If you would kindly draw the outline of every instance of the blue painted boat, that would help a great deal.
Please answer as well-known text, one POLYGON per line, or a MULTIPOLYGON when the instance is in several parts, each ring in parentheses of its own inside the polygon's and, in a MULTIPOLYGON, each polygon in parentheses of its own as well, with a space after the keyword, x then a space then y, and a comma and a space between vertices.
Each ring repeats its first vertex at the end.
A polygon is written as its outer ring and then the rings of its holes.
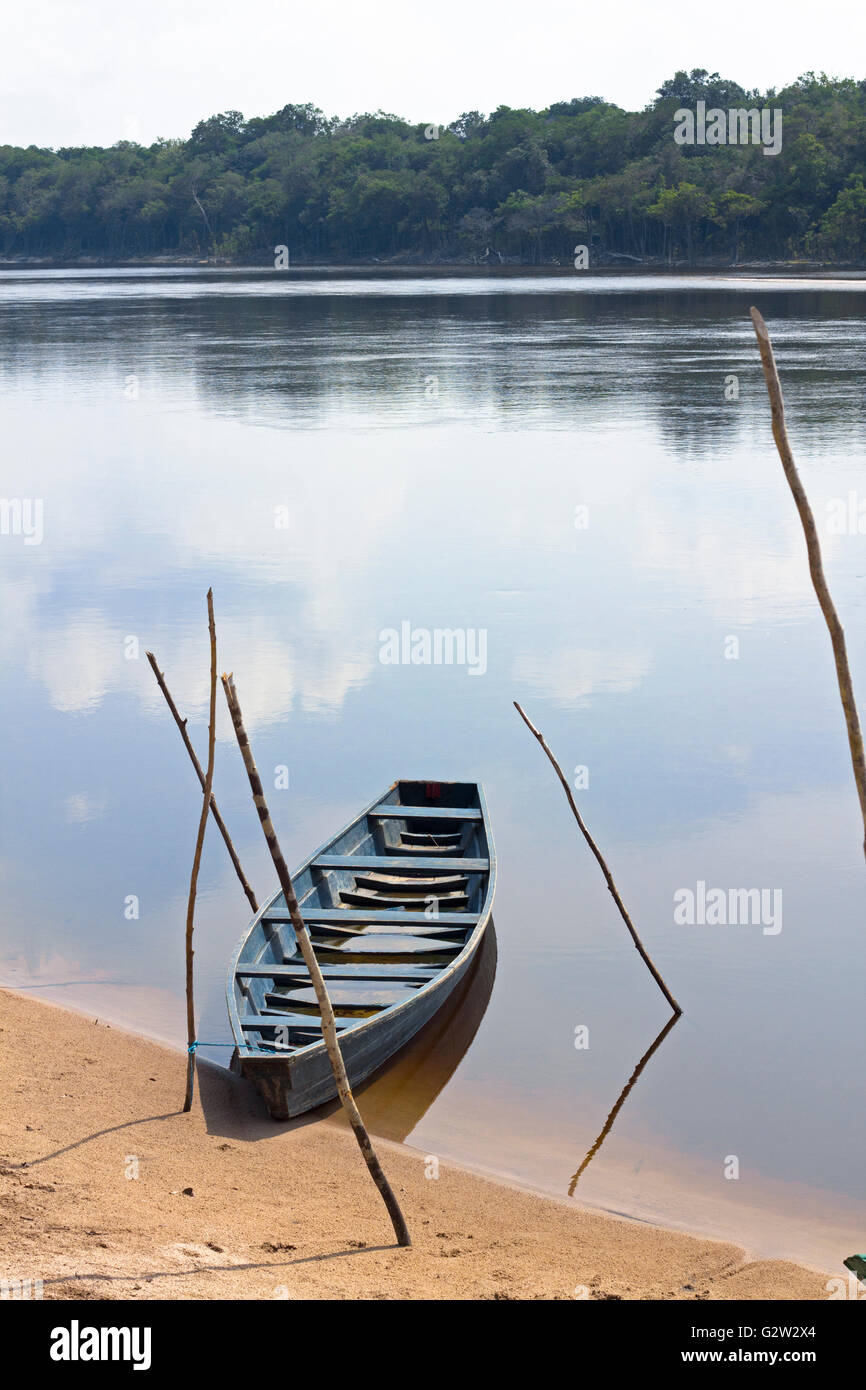
MULTIPOLYGON (((293 873, 296 895, 334 1006, 342 1053, 353 1087, 378 1070, 438 1011, 469 970, 491 918, 496 874, 495 856, 484 792, 478 783, 398 781, 293 873)), ((312 984, 298 946, 281 891, 257 913, 232 956, 227 979, 228 1012, 235 1042, 232 1067, 258 1085, 273 1118, 283 1121, 320 1105, 337 1095, 312 984)))

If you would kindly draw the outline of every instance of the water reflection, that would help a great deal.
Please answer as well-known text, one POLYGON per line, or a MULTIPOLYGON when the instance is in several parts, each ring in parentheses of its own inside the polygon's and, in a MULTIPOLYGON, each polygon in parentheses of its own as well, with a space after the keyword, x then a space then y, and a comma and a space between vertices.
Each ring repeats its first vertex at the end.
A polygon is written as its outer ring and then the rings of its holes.
MULTIPOLYGON (((404 1141, 418 1125, 455 1072, 470 1048, 489 1004, 496 974, 497 950, 495 930, 492 921, 487 929, 473 968, 432 1020, 388 1062, 387 1066, 357 1089, 356 1093, 362 1100, 364 1120, 371 1132, 393 1140, 404 1141)), ((346 1125, 345 1114, 336 1101, 316 1112, 332 1115, 336 1123, 346 1125)))
POLYGON ((191 392, 205 408, 241 421, 297 429, 349 425, 366 430, 399 424, 442 425, 455 420, 513 428, 525 422, 569 430, 577 418, 615 423, 639 400, 643 427, 651 421, 664 445, 686 459, 710 459, 749 429, 754 406, 764 409, 756 376, 749 389, 750 410, 724 399, 724 376, 751 373, 757 358, 747 307, 757 297, 771 325, 789 396, 804 395, 803 439, 819 444, 822 425, 844 423, 841 410, 861 418, 863 387, 851 374, 866 371, 863 298, 854 287, 789 291, 775 281, 666 291, 653 284, 639 293, 627 284, 617 292, 608 280, 578 293, 573 280, 517 282, 496 292, 469 292, 467 282, 354 284, 354 294, 330 284, 292 284, 249 278, 54 281, 54 298, 46 298, 43 280, 0 277, 0 295, 6 326, 0 338, 0 365, 11 385, 23 373, 30 389, 52 394, 60 381, 83 398, 114 396, 133 410, 173 410, 191 392))
POLYGON ((649 1060, 660 1046, 682 1015, 673 1014, 638 1062, 610 1112, 601 1131, 569 1183, 568 1195, 573 1196, 581 1176, 600 1149, 624 1103, 649 1060))
MULTIPOLYGON (((817 515, 863 482, 866 300, 860 288, 635 283, 417 281, 275 285, 267 276, 0 276, 0 383, 6 496, 44 499, 44 543, 0 535, 0 691, 9 738, 0 788, 0 976, 178 1042, 184 1037, 182 923, 201 794, 143 653, 154 649, 201 758, 205 755, 208 657, 203 594, 214 584, 221 668, 233 669, 264 777, 288 766, 290 789, 274 791, 272 809, 289 862, 300 862, 396 777, 471 778, 485 782, 500 859, 497 986, 470 1047, 437 1092, 439 1045, 395 1098, 381 1082, 412 1143, 558 1191, 659 1022, 657 1002, 575 840, 558 790, 522 735, 510 701, 523 701, 567 768, 589 767, 586 811, 653 957, 689 1016, 631 1092, 579 1183, 580 1199, 673 1216, 663 1182, 683 1159, 683 1220, 718 1202, 718 1154, 743 1151, 791 1220, 807 1188, 823 1217, 852 1203, 862 1218, 863 1064, 837 1020, 856 1015, 866 954, 857 810, 827 644, 808 579, 799 527, 776 458, 747 305, 756 300, 770 323, 783 372, 792 440, 817 515), (672 894, 699 881, 783 890, 785 927, 779 936, 676 926, 672 894), (474 680, 460 667, 383 666, 378 634, 401 623, 488 631, 488 674, 474 680), (594 1048, 576 1060, 575 1024, 592 1026, 594 1048), (739 399, 723 399, 729 373, 739 375, 739 399), (724 659, 728 636, 739 638, 739 660, 724 659), (128 896, 139 898, 138 919, 123 916, 128 896)), ((201 1038, 228 1042, 223 974, 249 910, 217 835, 208 835, 202 868, 196 946, 201 1038)), ((259 901, 276 887, 228 720, 219 708, 216 797, 259 901)), ((863 537, 826 534, 825 557, 856 672, 866 669, 863 537)), ((750 1227, 749 1178, 723 1196, 750 1227)))

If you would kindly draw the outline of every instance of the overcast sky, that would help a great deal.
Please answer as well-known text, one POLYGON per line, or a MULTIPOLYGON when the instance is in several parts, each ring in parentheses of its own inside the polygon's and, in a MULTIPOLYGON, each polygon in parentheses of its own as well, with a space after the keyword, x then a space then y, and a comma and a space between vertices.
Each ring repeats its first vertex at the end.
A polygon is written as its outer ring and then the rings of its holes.
POLYGON ((836 76, 866 77, 866 4, 861 0, 790 0, 783 6, 749 0, 686 5, 680 0, 622 0, 584 8, 575 0, 547 0, 544 4, 458 0, 313 0, 302 7, 290 0, 144 0, 43 0, 29 7, 6 2, 2 23, 3 77, 0 92, 0 143, 45 145, 110 144, 125 138, 148 143, 159 136, 186 137, 197 120, 220 110, 239 109, 247 116, 269 114, 289 102, 313 102, 330 115, 382 109, 419 121, 449 121, 466 109, 490 111, 500 104, 542 107, 553 101, 598 94, 631 110, 647 105, 660 82, 679 68, 705 67, 750 87, 782 86, 809 68, 836 76))

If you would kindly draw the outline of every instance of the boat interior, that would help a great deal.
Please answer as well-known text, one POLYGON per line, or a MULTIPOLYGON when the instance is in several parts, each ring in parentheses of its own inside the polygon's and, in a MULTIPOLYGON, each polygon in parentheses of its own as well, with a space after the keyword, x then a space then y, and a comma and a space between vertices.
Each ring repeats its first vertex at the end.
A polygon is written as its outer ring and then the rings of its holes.
MULTIPOLYGON (((344 1031, 403 1003, 435 980, 459 956, 483 915, 489 882, 490 850, 477 784, 400 781, 309 860, 292 881, 335 1012, 338 1030, 344 1031)), ((318 1003, 281 892, 262 910, 242 945, 234 969, 234 989, 244 1051, 284 1056, 321 1040, 318 1003)))

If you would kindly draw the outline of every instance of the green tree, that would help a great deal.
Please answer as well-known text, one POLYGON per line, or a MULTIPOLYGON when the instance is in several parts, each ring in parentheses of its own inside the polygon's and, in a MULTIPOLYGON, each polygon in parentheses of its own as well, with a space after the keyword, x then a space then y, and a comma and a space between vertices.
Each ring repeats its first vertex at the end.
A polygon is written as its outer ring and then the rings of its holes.
POLYGON ((847 259, 862 258, 866 252, 866 185, 862 174, 856 174, 850 178, 845 188, 841 190, 832 205, 821 219, 818 241, 824 249, 829 249, 837 256, 847 259))
POLYGON ((687 258, 690 265, 693 261, 693 236, 696 225, 714 216, 715 209, 711 198, 693 183, 680 182, 676 188, 662 189, 654 203, 647 208, 648 216, 657 218, 670 230, 677 230, 685 234, 687 258))
POLYGON ((720 226, 733 228, 733 242, 732 263, 737 266, 739 259, 741 228, 743 223, 751 221, 762 213, 767 205, 761 200, 745 193, 728 189, 722 196, 715 220, 720 226))

